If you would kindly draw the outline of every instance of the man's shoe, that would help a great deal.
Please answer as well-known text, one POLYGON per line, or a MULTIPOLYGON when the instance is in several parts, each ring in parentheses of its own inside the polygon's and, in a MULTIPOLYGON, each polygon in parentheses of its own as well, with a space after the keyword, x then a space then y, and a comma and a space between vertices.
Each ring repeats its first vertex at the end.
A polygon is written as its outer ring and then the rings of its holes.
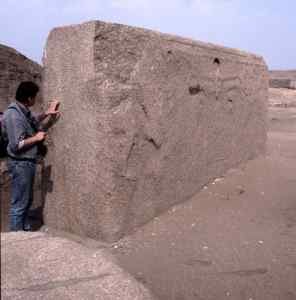
POLYGON ((33 231, 34 231, 32 225, 30 224, 25 224, 23 228, 24 231, 30 231, 28 232, 33 231))

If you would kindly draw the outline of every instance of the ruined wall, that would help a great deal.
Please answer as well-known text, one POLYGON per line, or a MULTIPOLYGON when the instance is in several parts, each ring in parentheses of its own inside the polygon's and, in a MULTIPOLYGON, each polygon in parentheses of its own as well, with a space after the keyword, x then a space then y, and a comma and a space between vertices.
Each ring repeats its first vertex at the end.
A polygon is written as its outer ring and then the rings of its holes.
POLYGON ((270 70, 269 73, 270 78, 274 78, 283 79, 288 78, 292 80, 296 80, 296 70, 270 70))
MULTIPOLYGON (((36 82, 39 85, 41 85, 42 67, 38 64, 32 61, 14 49, 1 44, 0 45, 0 111, 4 111, 6 109, 10 102, 15 101, 15 95, 16 89, 20 82, 28 80, 36 82)), ((41 94, 39 94, 40 99, 38 99, 38 103, 42 102, 41 94)))
POLYGON ((270 79, 269 82, 269 86, 273 88, 281 88, 292 89, 296 89, 296 79, 295 81, 290 79, 270 79))
MULTIPOLYGON (((5 111, 9 104, 11 102, 15 101, 15 93, 18 86, 21 81, 31 80, 37 83, 41 87, 42 67, 38 64, 32 61, 17 51, 0 43, 0 112, 5 111)), ((8 213, 10 198, 10 180, 8 174, 7 175, 6 163, 4 159, 0 159, 0 192, 1 214, 1 231, 5 231, 9 228, 7 226, 8 220, 8 213)), ((34 110, 39 111, 42 109, 43 103, 42 93, 40 91, 34 110)), ((35 205, 40 204, 40 198, 41 190, 39 182, 40 178, 38 176, 36 187, 39 186, 38 191, 35 188, 36 200, 35 205)), ((40 175, 40 167, 38 167, 38 175, 40 175)))
POLYGON ((223 174, 227 170, 264 152, 266 140, 266 118, 268 87, 268 75, 266 66, 262 58, 248 53, 132 27, 100 22, 90 22, 85 24, 54 29, 49 36, 44 57, 45 73, 44 97, 59 99, 62 103, 62 118, 52 132, 52 142, 47 164, 52 167, 51 178, 53 185, 53 191, 47 194, 45 210, 45 221, 47 225, 94 238, 115 241, 166 210, 172 205, 186 200, 212 179, 223 174))
POLYGON ((270 76, 269 83, 270 87, 275 88, 283 88, 296 89, 296 70, 271 70, 273 71, 269 71, 269 78, 270 76))

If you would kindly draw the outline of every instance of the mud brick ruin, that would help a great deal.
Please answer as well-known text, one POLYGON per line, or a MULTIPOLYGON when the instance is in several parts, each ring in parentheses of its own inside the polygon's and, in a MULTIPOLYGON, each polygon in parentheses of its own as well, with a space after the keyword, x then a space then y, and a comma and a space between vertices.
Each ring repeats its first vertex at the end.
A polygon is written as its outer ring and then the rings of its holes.
POLYGON ((267 125, 266 119, 268 90, 268 75, 267 68, 262 58, 248 53, 128 26, 99 22, 89 22, 84 24, 53 29, 48 38, 44 58, 44 98, 61 100, 62 117, 51 133, 53 139, 47 163, 52 168, 50 176, 53 183, 53 191, 47 194, 44 215, 48 226, 97 239, 115 241, 165 211, 171 206, 187 199, 216 177, 224 174, 227 170, 265 152, 267 125))
MULTIPOLYGON (((1 44, 0 45, 0 111, 4 111, 6 109, 10 102, 15 101, 15 95, 16 89, 20 82, 29 80, 36 82, 39 86, 41 83, 42 71, 42 67, 38 64, 29 59, 14 49, 1 44)), ((41 103, 41 98, 39 93, 38 103, 41 103)))

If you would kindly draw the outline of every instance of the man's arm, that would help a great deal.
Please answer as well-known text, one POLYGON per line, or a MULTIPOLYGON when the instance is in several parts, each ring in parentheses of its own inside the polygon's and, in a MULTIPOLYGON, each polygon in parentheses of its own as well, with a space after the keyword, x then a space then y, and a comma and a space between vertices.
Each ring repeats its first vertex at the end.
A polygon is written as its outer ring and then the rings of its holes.
POLYGON ((14 112, 11 112, 10 114, 6 116, 5 121, 5 126, 7 137, 8 137, 10 150, 14 153, 17 153, 25 147, 30 147, 41 141, 45 139, 46 135, 44 132, 39 132, 35 135, 32 137, 26 138, 26 128, 23 119, 18 117, 14 112))
POLYGON ((35 119, 36 119, 37 123, 40 123, 45 120, 48 116, 49 115, 45 113, 47 112, 42 112, 44 113, 34 115, 35 119))
POLYGON ((17 153, 19 149, 19 143, 25 138, 26 134, 26 129, 24 123, 24 121, 16 115, 14 111, 8 114, 5 117, 4 124, 5 122, 5 129, 7 137, 9 141, 9 146, 11 151, 15 153, 17 153))
POLYGON ((19 142, 18 146, 18 150, 21 150, 23 148, 29 148, 29 147, 34 145, 46 139, 46 133, 41 131, 37 133, 37 134, 32 137, 26 138, 19 142))
POLYGON ((45 112, 40 114, 35 117, 38 123, 40 123, 45 120, 48 116, 57 116, 59 113, 58 109, 60 104, 60 102, 58 101, 52 101, 49 106, 49 107, 45 112))

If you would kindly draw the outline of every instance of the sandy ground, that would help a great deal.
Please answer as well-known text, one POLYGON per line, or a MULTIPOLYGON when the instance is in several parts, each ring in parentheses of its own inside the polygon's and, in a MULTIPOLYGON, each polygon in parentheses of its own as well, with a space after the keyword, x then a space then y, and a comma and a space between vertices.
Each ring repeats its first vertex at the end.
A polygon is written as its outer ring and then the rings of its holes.
POLYGON ((237 169, 229 171, 224 178, 219 178, 187 202, 174 207, 170 211, 151 222, 138 231, 113 245, 113 253, 119 260, 121 265, 139 280, 147 285, 160 299, 181 300, 201 299, 206 300, 229 299, 296 300, 296 91, 272 91, 269 114, 270 124, 267 155, 251 161, 237 169))
MULTIPOLYGON (((296 99, 295 101, 296 95, 296 90, 288 89, 270 88, 269 91, 269 101, 271 109, 270 114, 271 118, 273 113, 274 112, 273 107, 280 107, 287 108, 296 107, 296 99)), ((278 111, 278 114, 282 114, 280 113, 284 111, 278 111)), ((275 128, 271 127, 271 131, 275 128)))

